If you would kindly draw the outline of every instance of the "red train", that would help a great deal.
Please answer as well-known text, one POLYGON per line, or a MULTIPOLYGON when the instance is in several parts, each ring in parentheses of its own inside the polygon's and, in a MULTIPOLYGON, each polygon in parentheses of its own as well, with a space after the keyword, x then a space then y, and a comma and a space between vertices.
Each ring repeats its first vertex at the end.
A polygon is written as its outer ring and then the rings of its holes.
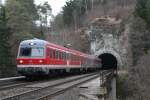
POLYGON ((17 59, 17 69, 18 73, 19 73, 26 76, 37 75, 47 75, 57 73, 72 72, 76 71, 80 72, 81 71, 86 72, 92 70, 94 71, 100 69, 101 67, 101 61, 97 58, 91 55, 88 55, 75 50, 70 49, 42 40, 36 39, 32 39, 30 40, 26 40, 21 42, 19 47, 17 59))

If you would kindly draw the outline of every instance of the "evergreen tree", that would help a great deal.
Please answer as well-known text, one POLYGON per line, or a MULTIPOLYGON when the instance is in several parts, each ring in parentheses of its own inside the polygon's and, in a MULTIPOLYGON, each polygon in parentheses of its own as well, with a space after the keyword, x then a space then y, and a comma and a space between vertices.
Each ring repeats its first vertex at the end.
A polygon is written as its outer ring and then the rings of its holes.
POLYGON ((34 1, 32 0, 6 0, 5 6, 6 8, 6 14, 8 17, 8 22, 7 24, 9 28, 10 26, 11 35, 12 33, 12 38, 10 39, 11 41, 12 50, 14 58, 14 59, 16 58, 19 44, 22 40, 29 39, 33 38, 34 35, 33 30, 33 25, 35 22, 37 16, 36 13, 36 9, 33 8, 35 8, 34 1))
POLYGON ((92 7, 92 2, 89 0, 69 0, 71 1, 67 1, 65 6, 63 8, 63 12, 62 10, 63 16, 64 24, 68 25, 68 26, 74 23, 74 24, 79 21, 79 18, 87 13, 87 11, 91 9, 92 7))
POLYGON ((136 11, 136 15, 137 15, 146 21, 147 24, 150 24, 150 0, 137 0, 136 8, 135 13, 136 11))
POLYGON ((7 21, 8 21, 6 17, 6 14, 5 9, 2 5, 0 8, 0 71, 2 75, 3 73, 3 77, 6 73, 7 74, 13 69, 10 69, 10 66, 12 66, 12 58, 10 48, 11 50, 9 42, 10 37, 11 33, 10 35, 10 30, 7 25, 7 21))
POLYGON ((46 36, 45 35, 44 33, 48 32, 48 23, 51 23, 48 21, 48 17, 51 16, 52 16, 52 11, 51 6, 47 3, 49 2, 44 2, 44 3, 37 6, 38 13, 39 17, 40 25, 40 30, 39 34, 40 32, 40 37, 44 39, 45 39, 45 37, 48 37, 46 36))
POLYGON ((8 21, 8 25, 9 25, 11 29, 14 34, 19 34, 23 36, 24 36, 26 33, 27 37, 31 37, 31 32, 33 35, 32 31, 32 27, 35 22, 35 20, 38 18, 36 18, 38 15, 35 7, 34 2, 33 0, 6 0, 6 11, 9 18, 8 21))

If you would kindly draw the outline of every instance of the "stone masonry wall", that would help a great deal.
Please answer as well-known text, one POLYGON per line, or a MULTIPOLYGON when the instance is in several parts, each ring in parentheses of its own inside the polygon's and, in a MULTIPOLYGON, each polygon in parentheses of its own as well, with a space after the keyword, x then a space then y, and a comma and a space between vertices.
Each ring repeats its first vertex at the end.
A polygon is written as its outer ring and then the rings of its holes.
POLYGON ((115 56, 118 62, 119 69, 120 68, 125 68, 130 65, 128 57, 129 59, 131 55, 130 51, 129 36, 129 30, 130 28, 128 24, 124 24, 123 20, 114 18, 112 17, 102 17, 100 18, 95 18, 88 26, 88 27, 85 32, 89 37, 91 42, 91 53, 96 55, 98 56, 104 53, 109 53, 115 56))

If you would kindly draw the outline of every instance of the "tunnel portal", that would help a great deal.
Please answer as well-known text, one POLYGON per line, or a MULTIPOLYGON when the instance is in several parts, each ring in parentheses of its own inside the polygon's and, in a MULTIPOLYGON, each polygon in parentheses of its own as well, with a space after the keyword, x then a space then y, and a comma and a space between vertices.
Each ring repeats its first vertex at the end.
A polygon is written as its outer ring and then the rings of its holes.
POLYGON ((117 69, 117 62, 118 64, 116 57, 113 55, 109 53, 104 53, 98 56, 101 60, 102 64, 102 69, 106 70, 111 69, 117 69))

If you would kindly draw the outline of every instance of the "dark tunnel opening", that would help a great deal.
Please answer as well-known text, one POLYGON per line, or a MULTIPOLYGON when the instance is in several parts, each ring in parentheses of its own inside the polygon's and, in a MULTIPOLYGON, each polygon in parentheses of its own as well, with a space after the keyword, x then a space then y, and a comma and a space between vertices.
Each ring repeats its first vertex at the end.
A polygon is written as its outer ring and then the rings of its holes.
POLYGON ((116 57, 113 55, 108 53, 104 53, 104 54, 99 55, 100 60, 101 58, 102 65, 102 69, 106 70, 111 69, 117 69, 117 62, 118 64, 116 57))

